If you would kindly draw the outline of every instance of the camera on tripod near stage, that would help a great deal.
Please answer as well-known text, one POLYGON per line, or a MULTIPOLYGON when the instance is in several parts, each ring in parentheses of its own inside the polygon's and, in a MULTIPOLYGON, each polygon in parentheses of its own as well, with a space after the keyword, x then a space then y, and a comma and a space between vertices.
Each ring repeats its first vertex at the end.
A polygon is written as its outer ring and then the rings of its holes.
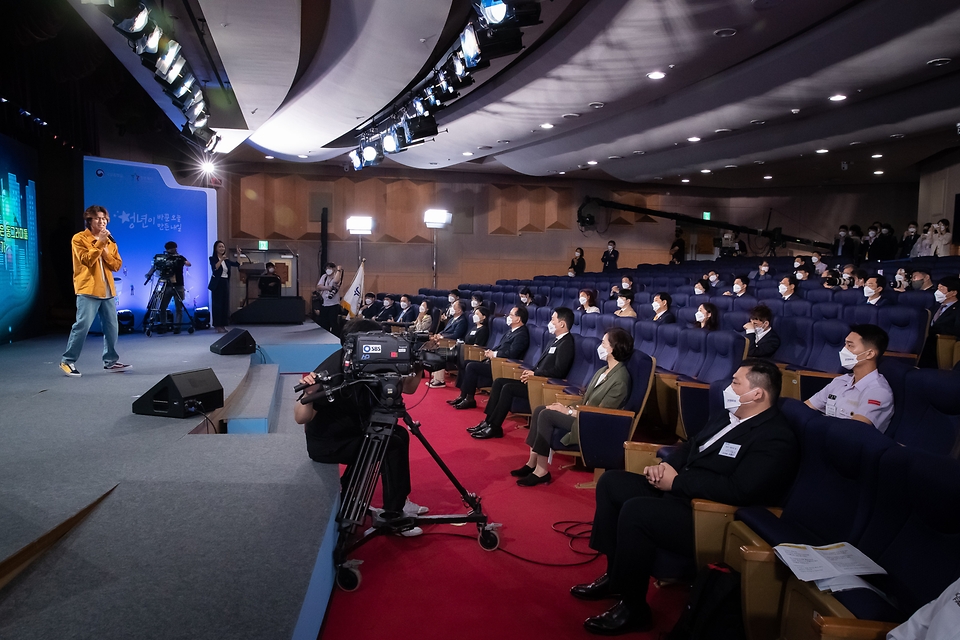
POLYGON ((153 258, 151 274, 155 272, 159 274, 160 279, 168 281, 174 277, 180 268, 182 268, 186 261, 183 255, 176 254, 164 253, 155 254, 153 258))

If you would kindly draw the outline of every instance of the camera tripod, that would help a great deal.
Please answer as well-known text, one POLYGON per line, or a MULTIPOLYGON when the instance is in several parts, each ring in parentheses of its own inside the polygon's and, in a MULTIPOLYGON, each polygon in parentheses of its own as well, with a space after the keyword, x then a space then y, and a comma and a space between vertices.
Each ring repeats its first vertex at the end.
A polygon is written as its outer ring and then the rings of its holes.
POLYGON ((336 573, 336 583, 343 591, 354 591, 360 586, 361 577, 358 567, 360 561, 347 559, 348 554, 378 535, 396 532, 420 524, 445 524, 476 523, 479 543, 484 550, 493 551, 499 547, 498 523, 490 523, 482 510, 480 498, 464 488, 420 431, 420 423, 413 420, 404 407, 401 405, 386 409, 375 409, 366 428, 363 442, 337 516, 339 535, 334 554, 336 573), (470 511, 463 515, 405 515, 396 519, 384 520, 379 513, 370 511, 370 502, 381 472, 382 465, 393 430, 405 427, 399 423, 401 419, 409 430, 421 443, 460 494, 463 504, 470 511), (368 512, 372 517, 372 526, 357 537, 357 532, 362 527, 368 512))
MULTIPOLYGON (((167 326, 165 315, 167 310, 162 303, 169 283, 162 278, 157 281, 152 293, 148 304, 147 313, 144 317, 142 324, 146 336, 150 337, 154 331, 160 329, 165 330, 167 326)), ((188 322, 187 330, 190 335, 195 331, 193 318, 187 309, 183 299, 179 292, 178 287, 172 286, 172 296, 175 301, 175 306, 179 305, 180 309, 186 314, 188 322)), ((182 321, 175 326, 173 330, 180 330, 184 324, 182 321)))

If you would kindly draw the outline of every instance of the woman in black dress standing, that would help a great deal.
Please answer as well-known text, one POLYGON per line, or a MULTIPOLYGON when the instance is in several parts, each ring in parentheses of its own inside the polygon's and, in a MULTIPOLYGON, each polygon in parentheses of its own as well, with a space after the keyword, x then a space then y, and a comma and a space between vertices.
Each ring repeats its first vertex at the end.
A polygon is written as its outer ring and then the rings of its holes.
MULTIPOLYGON (((213 273, 208 288, 211 292, 211 303, 212 323, 217 333, 226 333, 226 327, 229 317, 229 291, 230 267, 239 267, 239 262, 227 258, 225 244, 218 239, 214 244, 212 254, 209 259, 213 273)), ((237 255, 239 258, 240 252, 238 247, 237 255)))

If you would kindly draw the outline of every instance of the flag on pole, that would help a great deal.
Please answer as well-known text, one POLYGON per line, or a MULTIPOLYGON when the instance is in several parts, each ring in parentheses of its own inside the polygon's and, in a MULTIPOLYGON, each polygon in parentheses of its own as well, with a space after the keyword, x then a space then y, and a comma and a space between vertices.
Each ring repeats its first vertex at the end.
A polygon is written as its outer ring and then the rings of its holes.
POLYGON ((355 318, 362 303, 364 292, 364 266, 365 260, 362 260, 354 279, 349 288, 344 293, 341 304, 348 312, 350 318, 355 318))

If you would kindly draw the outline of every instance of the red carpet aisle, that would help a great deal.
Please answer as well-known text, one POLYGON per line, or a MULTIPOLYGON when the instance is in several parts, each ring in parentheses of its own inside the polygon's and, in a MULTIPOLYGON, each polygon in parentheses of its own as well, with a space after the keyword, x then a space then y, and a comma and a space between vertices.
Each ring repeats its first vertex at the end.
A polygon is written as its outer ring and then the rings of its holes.
MULTIPOLYGON (((474 526, 434 525, 418 538, 380 537, 360 549, 352 557, 363 560, 361 587, 350 594, 335 589, 321 638, 325 640, 363 640, 388 636, 393 640, 439 638, 465 640, 563 638, 594 638, 582 628, 582 621, 613 603, 577 601, 567 591, 572 584, 591 580, 605 569, 604 558, 579 567, 546 567, 528 563, 499 551, 487 552, 479 547, 474 526), (469 534, 470 538, 455 537, 450 534, 469 534)), ((501 547, 526 558, 553 563, 572 563, 588 559, 569 550, 567 538, 551 530, 551 524, 560 520, 591 520, 594 509, 594 491, 574 489, 576 482, 590 481, 591 473, 557 470, 569 458, 555 457, 552 484, 523 489, 507 473, 526 462, 525 429, 515 429, 519 422, 507 421, 505 438, 477 442, 464 431, 482 419, 482 410, 455 411, 443 402, 455 396, 455 389, 431 389, 424 400, 409 413, 422 423, 423 433, 468 490, 479 494, 491 522, 500 522, 501 547)), ((459 496, 421 445, 411 438, 412 499, 437 514, 463 511, 459 496)), ((672 586, 650 591, 657 629, 643 637, 655 638, 673 626, 688 595, 685 587, 672 586)), ((427 390, 423 386, 407 403, 412 408, 427 390)), ((576 548, 587 551, 586 541, 577 541, 576 548)), ((486 397, 477 396, 481 409, 486 397)))

